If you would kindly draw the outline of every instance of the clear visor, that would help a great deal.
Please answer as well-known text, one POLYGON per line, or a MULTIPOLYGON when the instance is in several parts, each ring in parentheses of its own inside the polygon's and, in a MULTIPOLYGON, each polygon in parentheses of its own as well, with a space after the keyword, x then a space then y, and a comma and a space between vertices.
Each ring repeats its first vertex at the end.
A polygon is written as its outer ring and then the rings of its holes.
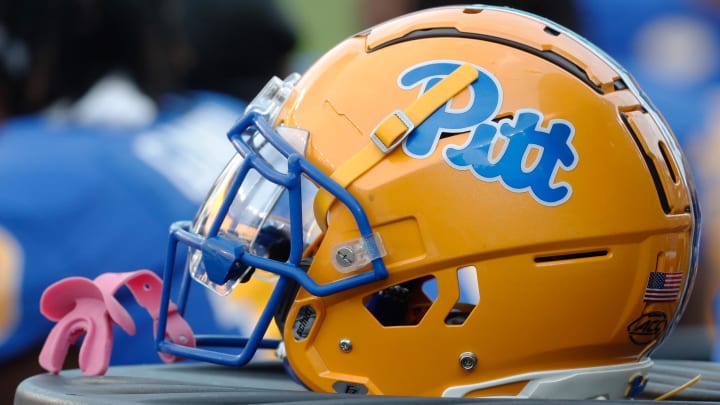
MULTIPOLYGON (((230 242, 249 254, 282 262, 288 261, 291 244, 290 198, 288 190, 283 186, 267 179, 253 167, 248 170, 238 188, 238 179, 245 168, 245 156, 262 159, 265 165, 282 174, 288 174, 288 158, 269 141, 257 128, 250 126, 240 134, 241 141, 246 147, 245 152, 236 154, 226 166, 216 181, 193 221, 191 232, 204 237, 217 236, 230 242), (216 234, 210 235, 219 215, 223 216, 216 234)), ((203 260, 203 253, 200 249, 189 248, 187 269, 195 280, 222 295, 227 295, 238 283, 247 281, 251 277, 274 283, 278 278, 275 274, 249 267, 237 269, 236 275, 222 283, 210 279, 203 260)), ((249 105, 247 110, 257 113, 272 123, 300 76, 293 73, 284 81, 274 77, 249 105)), ((313 217, 312 204, 318 190, 317 186, 305 177, 300 177, 303 252, 322 233, 313 217)), ((304 156, 309 133, 302 129, 277 125, 272 131, 295 151, 304 156)))
MULTIPOLYGON (((195 218, 192 225, 192 232, 207 238, 211 227, 228 198, 232 201, 218 231, 217 235, 241 246, 247 253, 283 262, 288 259, 290 247, 290 205, 287 189, 266 179, 259 173, 251 168, 234 196, 228 195, 242 167, 244 158, 237 153, 230 161, 219 176, 195 218)), ((318 189, 316 185, 304 177, 301 177, 303 232, 303 251, 321 234, 312 212, 312 204, 318 189)), ((281 173, 287 173, 287 159, 257 131, 241 134, 248 145, 269 165, 281 173)), ((202 251, 189 247, 188 269, 193 278, 221 295, 227 295, 238 283, 248 281, 242 277, 218 285, 209 279, 202 260, 202 251)), ((274 129, 296 151, 304 153, 308 132, 301 129, 280 126, 274 129)), ((273 283, 278 277, 270 272, 247 268, 240 272, 273 283)))

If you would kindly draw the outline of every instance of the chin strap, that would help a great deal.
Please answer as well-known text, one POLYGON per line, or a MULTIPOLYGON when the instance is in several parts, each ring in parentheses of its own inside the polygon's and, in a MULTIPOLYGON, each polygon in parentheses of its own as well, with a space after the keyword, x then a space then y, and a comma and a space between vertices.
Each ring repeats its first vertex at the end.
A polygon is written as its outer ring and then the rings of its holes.
MULTIPOLYGON (((127 311, 113 295, 125 284, 140 305, 146 309, 154 321, 154 329, 156 334, 162 288, 162 280, 150 270, 139 270, 134 272, 116 273, 105 273, 92 280, 82 277, 69 277, 54 283, 44 291, 40 301, 40 311, 46 318, 57 322, 48 336, 39 356, 40 365, 49 372, 57 373, 61 370, 70 345, 76 342, 81 336, 86 335, 79 352, 79 365, 84 375, 89 376, 103 375, 108 369, 112 349, 113 335, 112 324, 117 325, 130 335, 135 335, 135 324, 127 311)), ((191 328, 178 312, 176 305, 171 302, 168 309, 166 334, 167 338, 181 345, 195 347, 195 339, 191 328)), ((163 353, 159 353, 162 360, 167 363, 179 360, 179 358, 163 353)))

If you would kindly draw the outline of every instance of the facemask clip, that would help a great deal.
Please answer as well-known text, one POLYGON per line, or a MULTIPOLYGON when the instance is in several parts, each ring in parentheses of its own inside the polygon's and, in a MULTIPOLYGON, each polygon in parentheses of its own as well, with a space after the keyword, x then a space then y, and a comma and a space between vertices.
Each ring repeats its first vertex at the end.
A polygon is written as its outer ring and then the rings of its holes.
POLYGON ((208 278, 212 282, 219 285, 225 284, 230 280, 236 280, 244 277, 251 268, 242 264, 239 259, 244 253, 243 246, 226 238, 218 236, 206 238, 202 246, 202 262, 208 278))
POLYGON ((371 236, 358 238, 341 243, 333 247, 331 260, 336 270, 342 273, 348 273, 364 267, 374 260, 386 256, 386 251, 379 233, 376 233, 371 236))

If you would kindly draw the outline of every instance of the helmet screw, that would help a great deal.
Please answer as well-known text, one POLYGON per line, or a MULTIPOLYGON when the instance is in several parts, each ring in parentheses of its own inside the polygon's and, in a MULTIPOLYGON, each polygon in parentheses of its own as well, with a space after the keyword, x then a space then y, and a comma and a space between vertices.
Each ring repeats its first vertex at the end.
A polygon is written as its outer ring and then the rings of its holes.
POLYGON ((349 339, 345 338, 344 338, 340 340, 339 345, 340 350, 346 353, 350 352, 352 349, 352 343, 349 339))
POLYGON ((475 368, 477 364, 477 358, 475 354, 471 352, 464 352, 460 355, 459 359, 460 365, 463 369, 467 370, 471 370, 475 368))
POLYGON ((352 249, 348 247, 342 247, 337 250, 336 255, 337 263, 344 267, 349 267, 354 263, 355 259, 355 255, 352 249))

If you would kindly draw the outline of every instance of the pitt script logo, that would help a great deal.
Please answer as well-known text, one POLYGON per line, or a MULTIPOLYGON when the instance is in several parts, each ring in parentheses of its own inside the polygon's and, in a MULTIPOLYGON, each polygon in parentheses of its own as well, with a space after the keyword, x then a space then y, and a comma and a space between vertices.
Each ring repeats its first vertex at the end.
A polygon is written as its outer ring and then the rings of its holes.
MULTIPOLYGON (((502 102, 502 87, 494 76, 482 68, 475 66, 479 74, 478 79, 469 86, 470 100, 465 107, 454 107, 452 99, 436 111, 410 134, 403 144, 403 150, 408 156, 418 159, 426 158, 434 152, 442 134, 457 134, 469 132, 468 140, 462 145, 449 145, 442 150, 444 159, 451 167, 460 170, 469 170, 479 179, 488 182, 498 181, 507 189, 515 193, 528 192, 538 203, 549 206, 557 206, 571 198, 572 190, 570 183, 554 181, 559 169, 569 171, 575 168, 579 159, 572 142, 574 127, 570 122, 559 119, 552 119, 546 128, 542 127, 543 115, 540 111, 532 109, 521 109, 515 112, 512 117, 494 121, 502 102)), ((403 89, 409 90, 419 86, 422 95, 463 63, 462 62, 437 60, 415 65, 404 71, 398 78, 398 85, 403 89)))

